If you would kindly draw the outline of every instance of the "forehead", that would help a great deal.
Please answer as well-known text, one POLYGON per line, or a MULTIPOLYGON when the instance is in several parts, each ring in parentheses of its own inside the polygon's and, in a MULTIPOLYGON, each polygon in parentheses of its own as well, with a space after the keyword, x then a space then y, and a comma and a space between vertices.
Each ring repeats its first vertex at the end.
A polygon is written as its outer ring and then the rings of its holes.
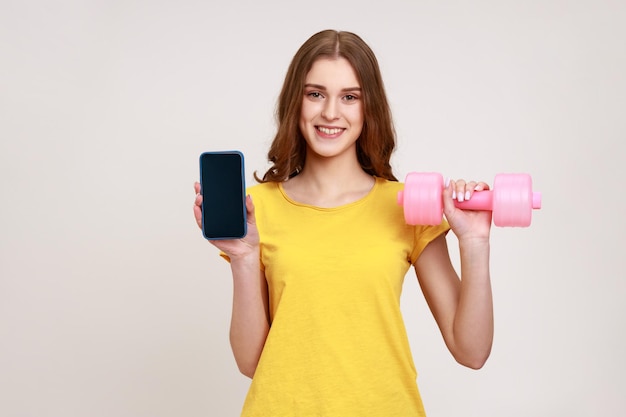
POLYGON ((341 88, 358 88, 360 85, 356 72, 352 66, 345 58, 340 57, 338 58, 321 58, 315 61, 312 66, 305 79, 306 84, 315 84, 329 87, 338 86, 341 88))

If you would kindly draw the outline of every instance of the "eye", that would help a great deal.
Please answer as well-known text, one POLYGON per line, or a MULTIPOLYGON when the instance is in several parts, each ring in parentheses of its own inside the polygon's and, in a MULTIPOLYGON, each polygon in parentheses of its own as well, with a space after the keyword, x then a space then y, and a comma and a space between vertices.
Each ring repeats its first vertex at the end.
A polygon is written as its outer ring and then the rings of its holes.
POLYGON ((323 97, 321 93, 317 91, 312 91, 305 94, 309 97, 314 99, 318 99, 323 97))
POLYGON ((354 95, 350 94, 346 94, 348 95, 344 96, 344 100, 349 101, 354 101, 358 100, 358 97, 354 95))

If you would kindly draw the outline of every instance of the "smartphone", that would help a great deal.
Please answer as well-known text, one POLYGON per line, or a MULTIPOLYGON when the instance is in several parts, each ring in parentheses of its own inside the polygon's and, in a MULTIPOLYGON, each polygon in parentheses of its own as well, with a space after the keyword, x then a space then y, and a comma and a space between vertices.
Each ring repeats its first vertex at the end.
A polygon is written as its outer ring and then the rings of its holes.
POLYGON ((209 240, 218 239, 233 239, 245 237, 247 230, 247 220, 245 202, 246 197, 244 159, 243 154, 238 151, 218 151, 214 152, 205 152, 200 155, 200 176, 201 192, 203 196, 202 209, 202 229, 204 237, 209 240))

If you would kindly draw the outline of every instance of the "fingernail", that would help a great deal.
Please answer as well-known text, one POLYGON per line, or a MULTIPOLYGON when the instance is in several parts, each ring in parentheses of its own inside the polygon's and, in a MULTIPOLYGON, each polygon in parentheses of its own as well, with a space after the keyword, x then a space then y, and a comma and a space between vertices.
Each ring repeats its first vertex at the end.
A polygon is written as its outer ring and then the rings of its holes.
POLYGON ((446 177, 444 181, 444 187, 446 188, 448 187, 450 182, 450 178, 448 177, 446 177))
POLYGON ((480 191, 480 186, 478 185, 473 189, 476 191, 480 191))
POLYGON ((465 200, 469 200, 470 198, 470 191, 466 191, 465 194, 465 200))
POLYGON ((464 200, 464 195, 463 193, 459 193, 458 196, 458 200, 459 202, 463 202, 464 200))
POLYGON ((457 191, 453 190, 452 195, 452 199, 456 199, 456 192, 457 191))

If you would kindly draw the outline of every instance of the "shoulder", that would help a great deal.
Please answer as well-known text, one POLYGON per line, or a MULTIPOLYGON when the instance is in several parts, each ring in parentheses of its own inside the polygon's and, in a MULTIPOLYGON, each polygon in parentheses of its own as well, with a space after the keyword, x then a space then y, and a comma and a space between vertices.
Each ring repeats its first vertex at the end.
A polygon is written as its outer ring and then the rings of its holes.
POLYGON ((388 180, 380 177, 376 177, 376 182, 377 192, 382 194, 389 195, 395 195, 404 188, 404 184, 397 181, 388 180))
POLYGON ((398 203, 398 193, 403 190, 403 184, 396 181, 388 180, 380 177, 376 177, 376 184, 370 196, 365 200, 370 209, 379 213, 385 212, 392 218, 403 217, 402 212, 402 208, 398 203))
POLYGON ((272 202, 277 202, 277 199, 282 199, 282 194, 280 190, 279 183, 275 182, 268 182, 256 184, 251 186, 246 189, 247 194, 251 195, 252 198, 255 203, 255 206, 259 204, 272 204, 272 202))
POLYGON ((271 194, 278 191, 278 183, 274 182, 266 182, 257 184, 247 187, 247 193, 253 195, 253 197, 256 195, 264 195, 271 194))

